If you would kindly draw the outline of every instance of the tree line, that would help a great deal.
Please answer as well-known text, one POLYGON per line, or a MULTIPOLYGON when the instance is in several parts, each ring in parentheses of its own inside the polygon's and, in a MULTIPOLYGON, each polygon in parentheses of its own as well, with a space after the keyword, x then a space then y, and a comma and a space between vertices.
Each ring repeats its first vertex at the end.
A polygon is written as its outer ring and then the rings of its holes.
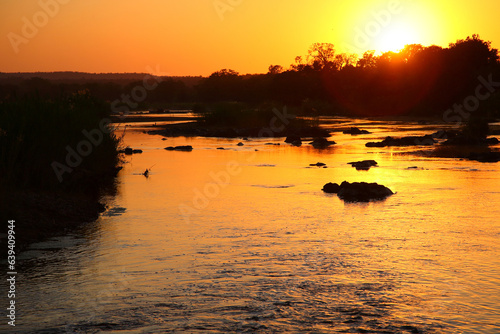
MULTIPOLYGON (((493 87, 500 78, 500 67, 498 50, 491 47, 491 42, 482 40, 477 34, 465 39, 450 43, 448 48, 433 45, 428 47, 417 44, 408 45, 399 52, 386 52, 376 57, 375 51, 366 51, 361 58, 351 54, 337 53, 333 44, 327 43, 316 43, 311 46, 306 56, 298 56, 287 70, 279 65, 271 65, 266 75, 242 76, 231 70, 222 70, 214 73, 198 85, 198 94, 202 101, 240 101, 255 105, 267 101, 300 107, 304 114, 334 114, 371 116, 376 115, 412 115, 441 116, 445 110, 462 101, 469 95, 474 94, 481 79, 493 81, 493 87)), ((483 114, 500 116, 496 108, 500 102, 500 95, 496 92, 487 101, 483 101, 479 109, 483 114)))
MULTIPOLYGON (((477 34, 449 44, 447 48, 414 44, 408 45, 399 52, 388 52, 378 55, 373 51, 367 51, 361 56, 337 52, 334 45, 329 43, 314 43, 305 55, 296 57, 295 62, 287 68, 280 65, 271 65, 266 74, 242 75, 232 69, 222 69, 205 78, 187 81, 176 78, 165 78, 137 108, 145 109, 157 106, 169 107, 178 104, 196 104, 198 110, 209 109, 212 104, 223 102, 239 102, 253 108, 271 104, 293 106, 305 115, 348 115, 365 116, 388 115, 413 115, 438 116, 474 92, 482 78, 490 81, 496 90, 495 82, 500 81, 500 66, 498 50, 491 46, 491 42, 482 40, 477 34)), ((81 83, 60 83, 40 78, 30 78, 14 83, 0 82, 0 99, 5 100, 36 93, 45 96, 54 96, 71 93, 85 89, 102 100, 113 101, 142 83, 137 81, 114 82, 92 81, 81 83)), ((496 91, 477 109, 484 115, 498 118, 499 112, 496 108, 500 102, 500 95, 496 91)))

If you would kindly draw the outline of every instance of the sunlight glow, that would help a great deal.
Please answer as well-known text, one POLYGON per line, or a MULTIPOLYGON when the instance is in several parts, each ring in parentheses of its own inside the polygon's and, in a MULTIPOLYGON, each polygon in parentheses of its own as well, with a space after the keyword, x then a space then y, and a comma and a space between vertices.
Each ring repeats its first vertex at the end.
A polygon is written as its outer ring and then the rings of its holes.
POLYGON ((421 39, 419 35, 414 28, 413 28, 408 24, 404 22, 396 22, 389 26, 381 33, 379 37, 375 42, 376 46, 376 50, 382 53, 390 51, 396 52, 399 51, 409 44, 421 43, 421 39))
POLYGON ((277 1, 256 0, 250 1, 223 0, 217 1, 186 0, 182 1, 151 0, 140 2, 134 0, 108 1, 91 0, 81 1, 1 0, 0 6, 0 72, 72 71, 97 72, 144 72, 148 66, 161 65, 164 71, 172 75, 208 75, 226 67, 242 73, 266 73, 270 65, 291 66, 296 56, 305 56, 312 43, 333 43, 337 52, 361 55, 366 51, 377 50, 377 55, 384 51, 401 49, 406 44, 438 45, 446 47, 451 43, 476 33, 486 40, 492 41, 494 47, 499 48, 500 30, 497 23, 500 4, 499 0, 483 0, 480 5, 471 5, 467 1, 435 0, 404 1, 398 0, 373 0, 343 1, 319 0, 309 3, 299 0, 277 1), (218 8, 213 4, 224 4, 218 8))

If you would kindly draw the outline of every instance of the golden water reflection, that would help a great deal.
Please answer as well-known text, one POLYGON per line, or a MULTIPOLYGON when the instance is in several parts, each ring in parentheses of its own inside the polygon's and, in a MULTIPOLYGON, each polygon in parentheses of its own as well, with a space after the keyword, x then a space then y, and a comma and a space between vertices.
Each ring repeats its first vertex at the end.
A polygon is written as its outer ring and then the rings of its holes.
POLYGON ((500 254, 499 250, 500 182, 499 165, 404 155, 405 149, 365 149, 364 143, 382 134, 354 137, 337 133, 333 138, 339 144, 327 150, 287 146, 282 139, 250 140, 240 147, 236 145, 240 140, 192 138, 163 138, 132 130, 125 137, 127 145, 145 150, 143 154, 131 156, 120 175, 120 194, 111 201, 109 211, 87 230, 87 239, 49 256, 39 249, 46 259, 41 267, 33 257, 25 256, 34 269, 25 272, 28 290, 45 303, 35 303, 27 297, 21 301, 37 310, 28 320, 43 320, 44 328, 67 326, 74 329, 91 330, 104 323, 116 331, 138 329, 147 332, 179 331, 206 332, 274 331, 297 332, 383 331, 388 332, 493 333, 500 322, 500 254), (344 203, 334 195, 326 195, 320 190, 326 182, 372 181, 386 185, 397 193, 384 201, 361 204, 344 203), (368 171, 356 171, 347 162, 374 158, 380 165, 368 171), (193 145, 193 153, 164 151, 164 146, 193 145), (326 163, 328 168, 309 167, 316 162, 326 163), (145 169, 151 169, 149 178, 142 175, 145 169))

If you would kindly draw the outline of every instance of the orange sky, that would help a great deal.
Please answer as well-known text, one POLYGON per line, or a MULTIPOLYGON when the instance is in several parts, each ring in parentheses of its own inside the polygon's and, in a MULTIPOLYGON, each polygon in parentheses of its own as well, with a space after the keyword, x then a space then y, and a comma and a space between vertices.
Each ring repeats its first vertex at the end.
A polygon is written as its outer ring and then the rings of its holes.
POLYGON ((332 42, 340 53, 347 51, 361 53, 367 50, 385 51, 398 48, 406 43, 435 44, 445 46, 450 42, 477 33, 484 39, 492 41, 495 47, 500 47, 500 29, 497 23, 500 4, 498 0, 477 1, 482 7, 471 7, 471 1, 459 0, 308 0, 142 0, 1 0, 0 5, 0 72, 63 71, 105 72, 146 72, 148 66, 170 75, 207 75, 223 68, 230 68, 242 73, 265 73, 271 63, 288 67, 297 55, 305 55, 310 45, 316 42, 332 42))

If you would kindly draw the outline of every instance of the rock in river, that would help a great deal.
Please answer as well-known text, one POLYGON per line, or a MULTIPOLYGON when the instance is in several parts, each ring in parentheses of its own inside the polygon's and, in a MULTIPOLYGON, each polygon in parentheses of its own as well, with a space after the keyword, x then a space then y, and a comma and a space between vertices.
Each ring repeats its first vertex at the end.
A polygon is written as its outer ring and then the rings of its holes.
POLYGON ((311 167, 325 167, 326 165, 327 164, 320 162, 315 163, 317 164, 310 164, 311 167))
POLYGON ((139 149, 133 149, 129 147, 128 147, 124 149, 119 151, 119 153, 123 153, 127 155, 130 155, 143 153, 143 151, 139 149))
POLYGON ((339 198, 347 202, 368 202, 374 200, 382 200, 394 194, 390 189, 382 185, 375 183, 358 182, 350 183, 345 181, 339 185, 335 183, 328 183, 323 187, 323 191, 327 193, 336 193, 339 198))
POLYGON ((366 147, 378 147, 401 146, 430 146, 436 143, 432 135, 426 135, 424 136, 411 136, 400 138, 395 138, 388 136, 383 141, 379 142, 370 142, 365 144, 366 147))
POLYGON ((370 134, 370 132, 366 130, 362 130, 356 127, 351 127, 350 129, 346 130, 343 131, 344 134, 359 135, 366 134, 370 134))
POLYGON ((363 160, 365 161, 352 162, 348 163, 358 170, 368 170, 372 167, 374 167, 378 165, 376 161, 372 160, 363 160))
POLYGON ((493 163, 500 162, 500 152, 489 151, 491 152, 471 153, 467 158, 470 160, 474 160, 479 162, 488 163, 493 163))
POLYGON ((286 138, 285 142, 298 147, 302 145, 302 140, 300 136, 292 135, 286 138))
POLYGON ((316 137, 310 144, 315 148, 325 148, 331 146, 329 145, 334 145, 337 143, 333 141, 329 141, 325 138, 321 137, 316 137))
POLYGON ((492 137, 489 138, 477 137, 461 134, 459 134, 451 138, 450 138, 443 143, 443 145, 456 146, 496 146, 499 142, 498 138, 492 137))
POLYGON ((290 144, 297 141, 302 141, 300 136, 296 135, 292 135, 288 136, 285 140, 285 143, 290 143, 290 144))
POLYGON ((193 150, 193 147, 191 146, 177 146, 175 147, 166 147, 165 150, 172 151, 180 151, 189 152, 193 150))
POLYGON ((325 184, 322 190, 327 193, 333 193, 337 194, 340 189, 340 186, 336 183, 327 183, 329 184, 325 184))

